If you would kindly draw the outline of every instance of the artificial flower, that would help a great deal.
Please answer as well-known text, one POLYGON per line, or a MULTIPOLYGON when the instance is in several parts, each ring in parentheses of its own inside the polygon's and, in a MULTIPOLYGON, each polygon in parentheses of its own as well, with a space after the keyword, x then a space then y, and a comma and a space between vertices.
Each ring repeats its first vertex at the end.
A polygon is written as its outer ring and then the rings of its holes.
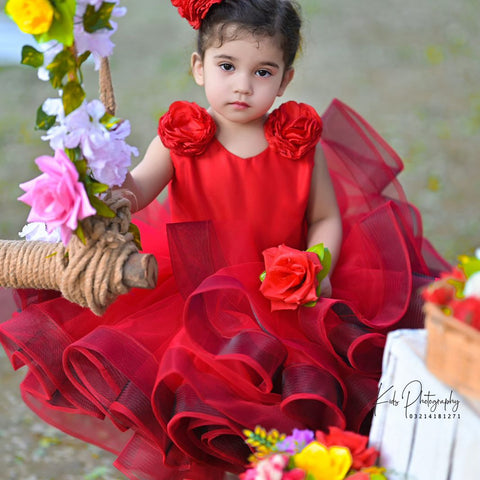
POLYGON ((202 21, 205 17, 210 9, 213 5, 221 2, 223 0, 172 0, 173 6, 177 7, 180 15, 187 20, 194 29, 199 29, 202 21))
POLYGON ((59 229, 56 229, 49 233, 46 228, 46 224, 41 222, 33 222, 25 225, 19 233, 19 236, 23 238, 28 241, 39 241, 53 243, 57 243, 61 241, 59 229))
POLYGON ((46 0, 8 0, 5 9, 6 12, 24 33, 36 35, 44 33, 50 29, 54 15, 54 9, 50 1, 46 0))
POLYGON ((112 54, 115 45, 110 38, 117 31, 117 24, 111 20, 112 17, 120 17, 126 15, 126 8, 118 6, 119 0, 111 0, 108 4, 115 4, 111 12, 110 19, 108 22, 108 27, 102 28, 93 32, 89 32, 85 30, 83 19, 89 5, 94 7, 97 11, 103 5, 103 0, 77 0, 77 6, 75 15, 77 20, 74 26, 74 33, 77 55, 81 55, 86 52, 90 52, 93 56, 96 70, 100 68, 102 58, 108 57, 112 54))
POLYGON ((105 114, 105 107, 98 99, 90 102, 84 102, 81 106, 65 117, 63 117, 63 107, 54 99, 50 99, 42 107, 46 114, 57 115, 58 123, 49 129, 42 139, 49 140, 52 149, 71 149, 80 148, 95 179, 111 187, 121 185, 125 178, 131 163, 131 155, 138 155, 138 150, 125 142, 125 138, 130 134, 130 123, 127 121, 117 122, 109 131, 101 121, 105 114))
POLYGON ((316 431, 316 440, 321 443, 327 446, 340 445, 347 447, 350 451, 352 456, 352 468, 357 470, 374 465, 378 455, 378 451, 372 447, 368 448, 368 437, 352 432, 343 430, 334 426, 330 426, 327 434, 321 431, 316 431))
POLYGON ((178 101, 171 105, 169 111, 159 119, 158 133, 164 145, 176 153, 190 155, 195 154, 199 155, 203 153, 215 134, 216 128, 215 122, 205 109, 192 102, 178 101))
POLYGON ((310 106, 306 104, 290 101, 283 104, 269 115, 264 127, 266 139, 281 155, 291 159, 297 159, 302 157, 310 151, 315 148, 321 135, 322 129, 322 120, 315 110, 310 106))
POLYGON ((352 462, 352 458, 348 448, 339 446, 333 446, 329 448, 322 444, 314 441, 309 444, 299 453, 293 457, 294 465, 312 475, 315 480, 343 480, 350 469, 352 462))
POLYGON ((451 269, 451 271, 442 273, 439 279, 429 285, 422 291, 422 295, 425 301, 432 303, 439 307, 444 313, 475 328, 480 330, 480 249, 477 249, 474 256, 463 255, 459 257, 459 264, 451 269))
POLYGON ((315 252, 302 251, 283 245, 266 249, 263 253, 266 268, 260 289, 261 293, 271 301, 271 311, 296 309, 300 305, 315 302, 318 298, 317 292, 318 282, 317 276, 323 268, 318 256, 315 252))
POLYGON ((43 174, 30 181, 19 185, 26 192, 18 199, 32 207, 27 220, 31 222, 44 222, 49 233, 59 228, 62 242, 67 245, 73 232, 78 228, 78 221, 95 214, 95 209, 91 206, 83 183, 79 182, 79 175, 73 164, 63 150, 57 150, 54 157, 46 156, 37 157, 36 162, 43 174))
POLYGON ((277 443, 276 447, 279 451, 287 453, 292 455, 299 452, 307 445, 314 440, 314 433, 310 430, 305 430, 293 429, 292 434, 288 436, 282 441, 277 443))

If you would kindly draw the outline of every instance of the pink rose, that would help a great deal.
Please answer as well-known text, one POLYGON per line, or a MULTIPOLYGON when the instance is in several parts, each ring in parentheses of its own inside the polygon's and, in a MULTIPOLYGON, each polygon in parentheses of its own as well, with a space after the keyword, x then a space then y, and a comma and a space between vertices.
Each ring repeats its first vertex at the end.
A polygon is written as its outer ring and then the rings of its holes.
POLYGON ((318 300, 317 290, 318 284, 318 274, 323 268, 318 255, 312 252, 299 250, 283 245, 267 249, 263 253, 266 270, 260 289, 261 293, 267 298, 271 300, 272 310, 294 310, 300 305, 306 304, 318 300))
POLYGON ((46 156, 41 156, 34 160, 43 174, 27 182, 20 184, 20 188, 27 192, 17 199, 31 206, 31 210, 27 220, 31 222, 42 222, 46 224, 49 234, 59 227, 62 241, 66 246, 73 232, 77 228, 79 220, 95 214, 95 210, 90 204, 84 185, 79 180, 79 175, 74 165, 63 150, 57 150, 54 157, 46 156))

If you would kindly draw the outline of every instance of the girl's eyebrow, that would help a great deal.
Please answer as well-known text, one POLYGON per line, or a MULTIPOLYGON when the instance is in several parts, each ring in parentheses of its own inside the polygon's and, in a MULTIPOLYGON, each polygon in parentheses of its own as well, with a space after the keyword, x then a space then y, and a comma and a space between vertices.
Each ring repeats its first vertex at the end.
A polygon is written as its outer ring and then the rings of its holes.
MULTIPOLYGON (((226 60, 231 61, 233 62, 237 60, 237 58, 229 55, 223 54, 219 54, 214 56, 214 59, 221 60, 226 60)), ((271 61, 262 61, 264 62, 259 62, 259 65, 265 66, 269 66, 280 70, 280 66, 276 63, 271 61)))

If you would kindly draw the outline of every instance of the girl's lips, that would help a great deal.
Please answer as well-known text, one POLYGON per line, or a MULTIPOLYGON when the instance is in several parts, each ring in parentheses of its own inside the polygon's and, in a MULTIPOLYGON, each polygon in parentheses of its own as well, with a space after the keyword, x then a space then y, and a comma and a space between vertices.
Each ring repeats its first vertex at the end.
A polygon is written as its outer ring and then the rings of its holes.
POLYGON ((247 103, 243 102, 232 102, 231 105, 236 108, 241 109, 245 109, 249 107, 249 105, 247 103))

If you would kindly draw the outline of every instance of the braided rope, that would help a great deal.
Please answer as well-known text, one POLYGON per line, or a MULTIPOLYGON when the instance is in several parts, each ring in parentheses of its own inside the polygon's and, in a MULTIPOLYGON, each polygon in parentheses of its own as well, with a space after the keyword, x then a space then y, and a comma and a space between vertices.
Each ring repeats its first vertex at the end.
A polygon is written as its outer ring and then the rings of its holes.
POLYGON ((123 267, 131 253, 139 253, 130 230, 130 202, 115 192, 111 192, 105 200, 116 214, 115 218, 108 218, 97 216, 89 217, 82 222, 87 244, 82 243, 77 236, 73 236, 67 247, 59 243, 16 241, 0 241, 0 285, 8 287, 19 288, 51 289, 60 291, 65 298, 82 306, 87 307, 100 316, 117 296, 128 292, 129 288, 123 281, 123 267))

